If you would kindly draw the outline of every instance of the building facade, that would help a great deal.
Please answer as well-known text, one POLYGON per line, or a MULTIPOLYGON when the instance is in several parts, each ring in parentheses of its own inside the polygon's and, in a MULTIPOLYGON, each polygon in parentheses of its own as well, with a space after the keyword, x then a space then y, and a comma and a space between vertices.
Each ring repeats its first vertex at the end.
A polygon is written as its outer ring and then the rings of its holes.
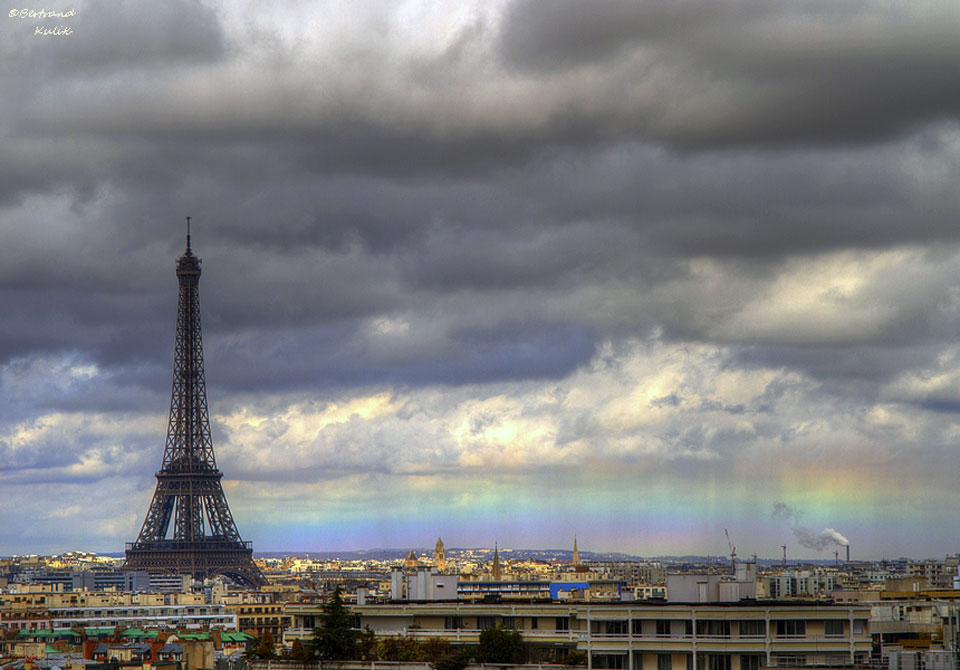
MULTIPOLYGON (((870 606, 816 602, 762 602, 744 601, 725 603, 558 603, 396 603, 353 607, 360 628, 369 626, 379 637, 399 636, 423 640, 443 638, 458 644, 477 644, 482 630, 498 626, 517 630, 526 644, 533 662, 563 662, 574 652, 585 653, 588 668, 628 670, 754 670, 783 667, 852 667, 868 660, 872 646, 868 626, 870 606)), ((286 639, 309 636, 320 612, 317 605, 287 605, 294 624, 286 639)))

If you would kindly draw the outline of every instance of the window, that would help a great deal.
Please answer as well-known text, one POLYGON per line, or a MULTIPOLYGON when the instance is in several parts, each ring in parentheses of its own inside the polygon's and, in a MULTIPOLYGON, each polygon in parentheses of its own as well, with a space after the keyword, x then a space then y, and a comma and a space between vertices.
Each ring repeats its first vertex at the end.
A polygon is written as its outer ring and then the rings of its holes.
POLYGON ((627 631, 627 621, 607 621, 597 620, 591 622, 591 633, 598 635, 626 635, 627 631))
POLYGON ((657 655, 657 670, 672 670, 672 655, 667 653, 661 653, 657 655))
POLYGON ((844 620, 825 620, 824 625, 824 631, 826 636, 844 636, 844 620))
POLYGON ((741 620, 739 623, 739 635, 742 637, 764 637, 766 634, 765 620, 741 620))
POLYGON ((555 617, 555 631, 569 631, 569 617, 555 617))
POLYGON ((464 628, 463 622, 463 618, 460 616, 451 616, 449 615, 445 617, 445 629, 450 630, 460 629, 464 628))
POLYGON ((740 670, 759 670, 764 664, 765 656, 760 654, 740 654, 740 670))
POLYGON ((515 617, 511 616, 502 616, 502 624, 503 628, 514 629, 516 626, 515 617))
POLYGON ((708 666, 707 670, 730 670, 731 666, 731 657, 727 654, 711 654, 707 656, 708 660, 708 666))
POLYGON ((632 634, 635 636, 643 636, 643 621, 639 619, 634 619, 631 624, 632 634))
POLYGON ((667 637, 671 635, 671 620, 656 620, 656 628, 655 633, 657 637, 667 637))
POLYGON ((697 622, 697 636, 719 636, 730 637, 730 621, 725 621, 701 620, 697 622))
POLYGON ((853 623, 853 635, 863 635, 865 631, 865 620, 860 619, 856 619, 853 623))
POLYGON ((496 616, 477 616, 477 628, 480 630, 484 630, 496 627, 496 616))
POLYGON ((538 618, 536 617, 531 617, 530 622, 530 627, 533 631, 538 629, 538 618))
POLYGON ((800 620, 778 620, 776 623, 777 637, 800 637, 806 635, 805 626, 806 621, 800 620))
POLYGON ((624 670, 627 666, 627 661, 628 657, 624 654, 593 654, 592 668, 599 670, 624 670))

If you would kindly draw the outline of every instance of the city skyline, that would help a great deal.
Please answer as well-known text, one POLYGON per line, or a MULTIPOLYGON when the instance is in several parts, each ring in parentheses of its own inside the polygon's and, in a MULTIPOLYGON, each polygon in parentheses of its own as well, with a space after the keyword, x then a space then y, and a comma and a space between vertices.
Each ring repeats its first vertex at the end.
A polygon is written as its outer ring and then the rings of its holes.
POLYGON ((116 553, 136 537, 153 492, 169 408, 177 293, 173 271, 188 215, 193 217, 193 248, 203 262, 204 349, 213 444, 234 518, 257 551, 343 551, 382 546, 483 545, 566 547, 641 555, 727 555, 727 532, 739 555, 829 558, 840 535, 856 559, 941 556, 960 551, 956 477, 960 419, 960 94, 955 86, 960 8, 936 2, 617 1, 295 3, 267 13, 254 2, 178 0, 151 7, 81 0, 64 16, 38 18, 11 12, 0 24, 0 305, 0 495, 0 555, 85 550, 116 553))

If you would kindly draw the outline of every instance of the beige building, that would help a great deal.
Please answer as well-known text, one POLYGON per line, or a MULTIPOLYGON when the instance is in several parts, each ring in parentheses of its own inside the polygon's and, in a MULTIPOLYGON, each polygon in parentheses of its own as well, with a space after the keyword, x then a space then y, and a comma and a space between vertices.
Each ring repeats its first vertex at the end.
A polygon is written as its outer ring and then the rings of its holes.
POLYGON ((241 603, 225 605, 227 611, 236 616, 238 630, 252 635, 259 638, 266 632, 270 632, 275 641, 280 639, 284 630, 290 627, 293 618, 286 613, 283 603, 262 602, 260 603, 241 603))
MULTIPOLYGON (((483 629, 500 626, 518 630, 530 651, 532 662, 563 661, 574 651, 586 653, 588 668, 613 668, 627 670, 754 670, 783 667, 850 667, 867 660, 872 647, 868 627, 870 606, 797 601, 788 603, 745 601, 726 603, 590 603, 413 603, 358 606, 353 609, 360 627, 368 626, 380 637, 398 636, 424 640, 442 638, 463 644, 476 644, 483 629)), ((293 628, 287 632, 287 639, 309 636, 320 612, 319 605, 288 605, 287 612, 293 616, 293 628)))
POLYGON ((157 612, 179 608, 183 611, 190 610, 191 616, 203 609, 208 610, 203 594, 183 593, 141 593, 102 591, 65 591, 54 585, 16 585, 7 592, 0 592, 0 629, 31 630, 45 629, 55 625, 60 627, 68 618, 71 625, 83 621, 82 625, 120 625, 132 620, 141 621, 148 611, 157 612))

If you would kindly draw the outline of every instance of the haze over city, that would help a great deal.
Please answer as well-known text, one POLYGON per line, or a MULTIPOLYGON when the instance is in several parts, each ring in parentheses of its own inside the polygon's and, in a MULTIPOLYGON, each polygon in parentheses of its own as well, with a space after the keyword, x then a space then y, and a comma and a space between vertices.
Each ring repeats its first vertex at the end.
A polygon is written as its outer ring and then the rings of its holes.
POLYGON ((213 443, 236 525, 260 552, 430 547, 439 535, 450 547, 570 548, 638 555, 727 554, 726 528, 741 555, 828 557, 848 540, 854 558, 941 556, 957 550, 957 442, 960 435, 960 162, 960 5, 939 2, 593 1, 288 3, 281 10, 243 1, 142 3, 81 0, 73 16, 49 19, 6 17, 0 24, 0 492, 0 555, 81 550, 116 553, 136 537, 155 488, 169 409, 177 292, 173 264, 184 248, 185 216, 193 216, 193 249, 204 262, 200 291, 213 443), (36 28, 63 24, 71 33, 37 36, 36 28))

